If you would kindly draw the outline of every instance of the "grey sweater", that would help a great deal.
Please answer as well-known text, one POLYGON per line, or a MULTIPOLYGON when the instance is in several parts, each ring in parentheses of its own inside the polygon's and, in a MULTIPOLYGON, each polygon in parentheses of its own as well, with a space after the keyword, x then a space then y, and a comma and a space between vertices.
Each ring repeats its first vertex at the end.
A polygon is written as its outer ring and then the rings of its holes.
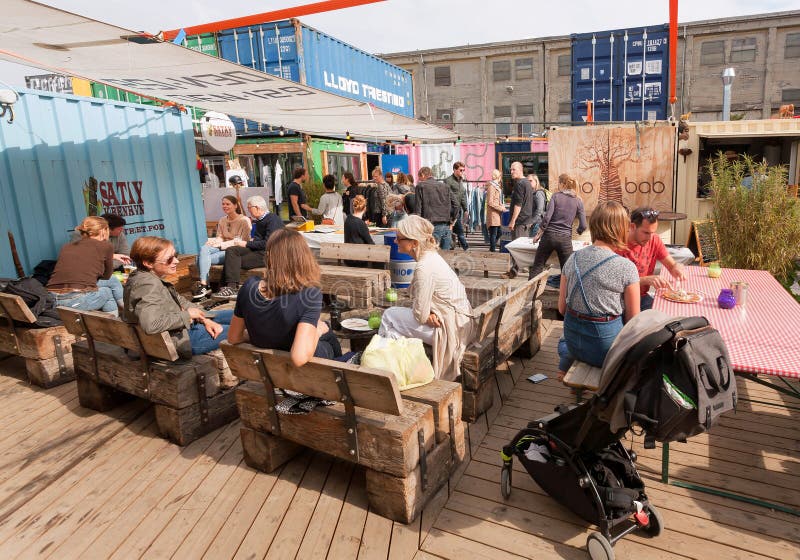
POLYGON ((553 236, 572 236, 572 225, 577 216, 579 222, 577 232, 580 236, 587 228, 586 217, 583 203, 573 190, 566 190, 555 193, 551 199, 541 223, 541 227, 545 234, 553 236))

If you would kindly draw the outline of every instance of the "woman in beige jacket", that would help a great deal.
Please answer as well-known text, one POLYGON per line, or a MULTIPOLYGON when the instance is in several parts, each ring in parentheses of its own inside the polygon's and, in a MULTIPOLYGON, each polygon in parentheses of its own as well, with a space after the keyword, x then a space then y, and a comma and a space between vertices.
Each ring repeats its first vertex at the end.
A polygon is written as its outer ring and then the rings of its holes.
POLYGON ((410 215, 398 223, 397 242, 400 251, 413 257, 417 262, 410 289, 412 308, 391 307, 383 313, 379 335, 389 338, 418 338, 433 348, 433 367, 436 377, 453 381, 459 373, 461 360, 466 347, 473 335, 473 310, 467 298, 464 286, 451 268, 436 250, 438 245, 433 236, 433 224, 418 215, 410 215))
POLYGON ((489 237, 490 251, 495 252, 502 233, 502 215, 506 210, 503 201, 503 197, 502 186, 500 181, 502 176, 500 171, 496 169, 492 173, 492 180, 486 186, 486 225, 488 229, 489 237))

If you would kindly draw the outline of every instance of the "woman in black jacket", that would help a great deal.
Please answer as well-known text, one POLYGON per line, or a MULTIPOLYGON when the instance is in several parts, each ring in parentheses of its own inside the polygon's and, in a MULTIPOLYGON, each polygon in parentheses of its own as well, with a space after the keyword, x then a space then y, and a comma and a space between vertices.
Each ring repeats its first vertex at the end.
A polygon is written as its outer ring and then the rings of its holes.
MULTIPOLYGON (((352 201, 352 211, 345 220, 344 225, 344 243, 363 244, 375 244, 363 219, 367 203, 365 197, 361 195, 357 195, 352 201)), ((348 266, 359 267, 367 267, 368 263, 361 261, 344 261, 348 266)))

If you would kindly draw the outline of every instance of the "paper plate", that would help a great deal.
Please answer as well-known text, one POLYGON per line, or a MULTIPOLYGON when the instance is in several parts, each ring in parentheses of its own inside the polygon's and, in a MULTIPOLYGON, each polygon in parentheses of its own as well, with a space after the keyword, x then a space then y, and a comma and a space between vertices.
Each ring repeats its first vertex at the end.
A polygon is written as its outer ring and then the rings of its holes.
POLYGON ((374 330, 369 325, 367 320, 355 318, 349 318, 341 321, 341 326, 349 330, 358 331, 367 331, 374 330))

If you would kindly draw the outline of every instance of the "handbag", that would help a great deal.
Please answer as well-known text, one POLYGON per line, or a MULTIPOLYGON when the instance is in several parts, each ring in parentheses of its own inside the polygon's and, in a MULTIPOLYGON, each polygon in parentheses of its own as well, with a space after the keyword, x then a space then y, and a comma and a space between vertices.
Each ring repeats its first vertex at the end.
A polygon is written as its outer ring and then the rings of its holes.
POLYGON ((434 372, 433 367, 425 352, 421 339, 403 337, 395 339, 384 338, 376 334, 363 352, 361 358, 361 365, 376 369, 388 371, 394 374, 398 382, 399 390, 409 389, 430 383, 434 378, 434 372))

